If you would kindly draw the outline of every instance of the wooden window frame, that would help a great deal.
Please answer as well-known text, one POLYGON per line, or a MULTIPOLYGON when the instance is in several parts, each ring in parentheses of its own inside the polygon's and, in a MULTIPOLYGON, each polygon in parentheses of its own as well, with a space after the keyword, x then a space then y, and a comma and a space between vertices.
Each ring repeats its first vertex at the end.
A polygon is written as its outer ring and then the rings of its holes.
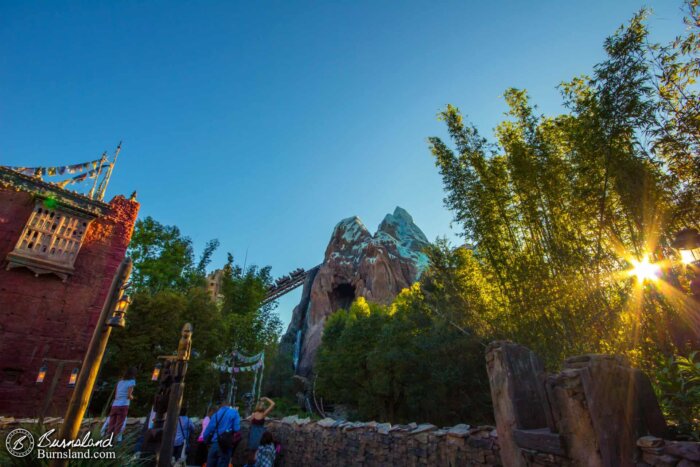
POLYGON ((44 200, 38 199, 14 248, 7 256, 7 270, 18 267, 26 267, 37 275, 44 274, 55 274, 65 282, 74 271, 74 263, 79 253, 86 234, 94 217, 62 206, 48 207, 44 200))

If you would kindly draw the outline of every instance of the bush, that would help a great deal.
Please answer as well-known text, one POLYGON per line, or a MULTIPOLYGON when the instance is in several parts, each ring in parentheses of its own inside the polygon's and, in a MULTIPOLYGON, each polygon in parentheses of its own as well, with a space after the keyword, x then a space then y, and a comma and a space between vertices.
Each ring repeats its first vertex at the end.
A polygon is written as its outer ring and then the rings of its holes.
POLYGON ((659 398, 663 409, 672 426, 677 438, 700 441, 700 352, 691 352, 688 357, 678 356, 672 356, 661 365, 656 375, 659 398))

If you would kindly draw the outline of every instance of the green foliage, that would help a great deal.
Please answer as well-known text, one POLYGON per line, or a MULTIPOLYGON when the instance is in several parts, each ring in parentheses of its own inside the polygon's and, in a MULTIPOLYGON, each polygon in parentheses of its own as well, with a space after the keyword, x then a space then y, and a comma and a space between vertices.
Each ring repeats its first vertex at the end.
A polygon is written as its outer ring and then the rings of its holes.
MULTIPOLYGON (((659 360, 689 349, 697 339, 682 290, 684 278, 666 262, 659 282, 635 281, 628 273, 635 260, 659 261, 674 255, 668 238, 682 227, 697 227, 700 212, 700 98, 696 80, 700 74, 700 2, 688 1, 687 33, 666 46, 650 44, 642 10, 604 42, 607 58, 595 66, 591 77, 579 77, 560 85, 565 113, 553 116, 539 115, 523 89, 506 90, 507 118, 498 125, 490 142, 451 104, 438 116, 446 123, 450 144, 437 137, 428 139, 445 187, 446 202, 470 247, 451 248, 444 240, 427 249, 431 264, 418 285, 400 295, 389 309, 359 300, 347 311, 340 311, 328 318, 317 365, 319 391, 332 400, 356 407, 360 417, 396 421, 415 419, 454 421, 481 417, 487 395, 480 344, 492 339, 508 338, 534 349, 553 368, 569 355, 593 352, 626 354, 637 365, 652 371, 659 360)), ((657 378, 666 411, 686 436, 697 436, 699 365, 693 352, 689 358, 672 356, 657 378)))
POLYGON ((318 391, 324 397, 336 403, 344 403, 356 408, 359 418, 396 422, 423 421, 447 424, 466 420, 489 421, 491 412, 482 349, 479 341, 432 312, 434 304, 422 294, 421 287, 417 285, 402 293, 390 308, 366 302, 363 298, 357 299, 347 311, 340 310, 330 316, 327 321, 316 367, 318 375, 318 391))
POLYGON ((436 243, 428 247, 425 251, 429 258, 430 266, 424 273, 421 279, 421 290, 424 296, 424 305, 434 316, 442 318, 445 322, 454 327, 464 334, 478 336, 484 338, 497 336, 496 327, 500 330, 500 335, 508 334, 509 328, 503 328, 507 323, 498 323, 498 305, 503 299, 493 277, 486 276, 472 250, 467 247, 451 248, 446 240, 438 239, 436 243))
POLYGON ((296 387, 294 380, 293 354, 291 350, 287 351, 276 349, 270 351, 265 357, 270 362, 266 364, 264 376, 265 380, 264 391, 269 397, 277 398, 282 397, 291 398, 295 395, 296 387))
POLYGON ((657 387, 660 393, 660 401, 665 412, 670 419, 676 422, 675 428, 677 436, 696 441, 700 441, 700 352, 691 352, 688 357, 678 356, 672 356, 665 360, 656 373, 657 387))
MULTIPOLYGON (((193 346, 185 386, 185 402, 193 415, 203 413, 211 402, 218 398, 222 376, 211 364, 220 356, 236 348, 248 353, 258 352, 270 346, 275 347, 281 328, 273 303, 260 307, 267 286, 270 282, 269 268, 248 267, 245 271, 234 263, 231 254, 225 267, 222 287, 223 303, 215 303, 204 287, 206 268, 218 244, 216 240, 209 241, 196 264, 190 239, 182 235, 177 227, 163 225, 149 217, 137 223, 129 251, 134 261, 132 303, 128 311, 126 329, 113 331, 92 402, 92 413, 107 412, 116 381, 128 367, 135 366, 139 370, 131 414, 146 414, 150 409, 158 383, 150 381, 151 372, 161 355, 172 355, 177 348, 182 326, 186 321, 193 325, 193 346)), ((242 378, 242 385, 251 383, 242 378)))
POLYGON ((700 2, 696 0, 686 1, 687 16, 684 20, 686 27, 684 34, 678 37, 669 45, 650 44, 648 47, 654 69, 654 85, 659 97, 659 107, 657 113, 659 124, 652 129, 651 134, 655 138, 654 151, 667 162, 668 169, 678 182, 674 189, 674 215, 686 222, 695 223, 700 216, 700 205, 697 201, 700 197, 700 90, 697 85, 697 80, 700 75, 700 2))
POLYGON ((370 367, 371 353, 378 348, 382 327, 388 320, 388 311, 383 307, 365 302, 364 298, 360 298, 351 305, 349 310, 339 310, 328 318, 324 331, 323 340, 316 366, 316 370, 319 376, 318 387, 320 394, 330 397, 333 401, 342 402, 351 401, 357 404, 360 413, 368 417, 387 417, 386 412, 393 412, 392 406, 398 401, 390 394, 385 394, 375 390, 372 384, 375 374, 370 367))
POLYGON ((192 285, 194 266, 194 254, 191 239, 182 236, 179 229, 175 226, 166 226, 149 217, 137 221, 127 253, 132 258, 134 265, 132 276, 132 285, 134 289, 155 292, 168 289, 185 290, 192 285))
MULTIPOLYGON (((669 354, 687 345, 690 330, 680 315, 683 307, 671 306, 672 296, 650 284, 637 286, 626 273, 632 260, 651 255, 659 259, 669 256, 668 235, 698 219, 681 214, 688 208, 678 204, 679 193, 685 189, 677 172, 674 177, 670 157, 660 152, 660 115, 667 115, 666 95, 658 92, 658 71, 649 45, 643 10, 605 42, 606 59, 594 67, 592 78, 581 77, 560 85, 567 113, 551 117, 539 115, 524 90, 508 89, 505 94, 509 118, 496 127, 494 142, 482 137, 476 128, 466 123, 458 109, 449 105, 440 115, 447 125, 451 146, 438 137, 428 139, 446 190, 445 203, 463 229, 466 241, 474 245, 473 252, 451 253, 443 248, 433 251, 431 275, 442 277, 437 288, 426 281, 424 289, 443 305, 437 308, 443 315, 462 308, 481 310, 449 321, 473 333, 511 338, 539 352, 552 367, 566 356, 586 352, 624 352, 640 365, 650 367, 661 353, 669 354), (450 277, 458 264, 464 269, 463 277, 450 277)), ((697 60, 697 50, 687 52, 697 60)), ((686 70, 685 80, 695 72, 686 70)))
POLYGON ((269 416, 272 418, 281 418, 295 415, 301 418, 310 418, 313 420, 319 420, 320 416, 314 413, 309 413, 304 409, 301 408, 297 400, 289 397, 274 397, 275 407, 269 416))
POLYGON ((267 348, 274 349, 281 332, 282 324, 278 317, 274 312, 275 303, 270 303, 260 306, 266 294, 266 290, 272 283, 269 267, 259 268, 253 265, 245 269, 234 264, 233 257, 229 254, 227 263, 224 269, 222 288, 224 296, 222 311, 229 330, 227 337, 230 346, 251 354, 259 352, 267 348))
POLYGON ((218 375, 211 367, 212 360, 225 349, 225 330, 221 325, 221 312, 211 300, 205 289, 193 288, 186 293, 173 290, 166 290, 154 293, 140 292, 135 295, 127 317, 127 327, 123 330, 117 330, 112 333, 102 373, 103 386, 96 396, 93 406, 98 411, 102 404, 106 407, 114 385, 123 371, 130 366, 135 366, 139 369, 132 410, 141 414, 148 413, 158 384, 150 380, 151 372, 161 355, 171 355, 177 347, 182 325, 186 322, 192 323, 194 329, 192 354, 188 371, 185 399, 195 414, 203 411, 212 397, 212 393, 218 386, 218 375))

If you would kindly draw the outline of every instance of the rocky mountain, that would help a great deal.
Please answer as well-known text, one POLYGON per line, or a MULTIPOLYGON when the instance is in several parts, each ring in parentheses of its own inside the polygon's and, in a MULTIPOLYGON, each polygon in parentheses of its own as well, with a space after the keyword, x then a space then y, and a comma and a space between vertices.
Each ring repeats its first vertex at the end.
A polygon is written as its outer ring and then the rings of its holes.
POLYGON ((421 230, 414 223, 409 213, 398 206, 392 214, 388 214, 380 224, 375 234, 371 234, 357 216, 344 219, 336 225, 325 253, 324 262, 307 276, 300 303, 295 307, 289 327, 282 340, 282 348, 294 352, 294 362, 297 373, 305 376, 311 373, 326 318, 339 309, 347 308, 358 297, 365 297, 368 301, 384 304, 389 304, 401 290, 416 282, 428 263, 427 256, 421 251, 429 242, 421 230))

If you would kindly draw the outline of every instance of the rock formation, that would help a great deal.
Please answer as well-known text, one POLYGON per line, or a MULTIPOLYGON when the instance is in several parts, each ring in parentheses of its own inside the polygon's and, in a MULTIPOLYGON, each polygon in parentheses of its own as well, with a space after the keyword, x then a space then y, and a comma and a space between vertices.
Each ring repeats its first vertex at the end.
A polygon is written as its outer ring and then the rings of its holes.
POLYGON ((346 309, 358 297, 363 297, 372 302, 384 304, 389 304, 400 291, 414 283, 428 264, 427 256, 422 251, 429 242, 423 233, 414 223, 410 214, 398 206, 392 214, 388 214, 380 224, 376 233, 372 235, 357 216, 345 219, 336 225, 325 253, 324 261, 317 269, 310 272, 304 285, 300 303, 295 307, 289 327, 283 339, 283 349, 293 350, 295 367, 298 374, 307 375, 311 373, 326 318, 339 309, 346 309))

